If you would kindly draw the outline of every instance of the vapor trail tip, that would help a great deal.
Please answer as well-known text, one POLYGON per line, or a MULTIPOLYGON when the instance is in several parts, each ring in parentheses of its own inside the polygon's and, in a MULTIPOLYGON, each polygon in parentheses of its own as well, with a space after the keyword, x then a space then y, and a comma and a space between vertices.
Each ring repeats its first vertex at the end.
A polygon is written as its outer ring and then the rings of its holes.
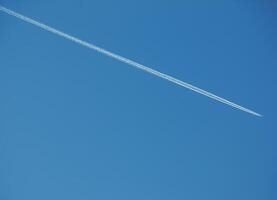
POLYGON ((262 117, 260 118, 264 117, 264 116, 258 113, 252 111, 252 113, 250 113, 258 117, 262 117))

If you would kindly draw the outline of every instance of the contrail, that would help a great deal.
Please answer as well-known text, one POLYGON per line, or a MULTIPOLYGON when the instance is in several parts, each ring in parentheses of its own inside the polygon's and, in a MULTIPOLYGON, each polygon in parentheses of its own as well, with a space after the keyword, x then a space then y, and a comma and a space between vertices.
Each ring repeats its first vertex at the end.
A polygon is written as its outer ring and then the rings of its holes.
POLYGON ((177 79, 169 75, 165 74, 146 66, 129 59, 116 54, 92 44, 77 38, 63 32, 51 27, 37 21, 11 10, 0 5, 0 11, 1 11, 9 15, 31 24, 52 33, 74 42, 78 44, 93 50, 119 61, 144 71, 161 78, 171 82, 188 89, 198 93, 225 104, 240 110, 251 114, 257 116, 262 117, 262 115, 258 113, 246 108, 234 103, 202 89, 194 86, 190 84, 177 79))

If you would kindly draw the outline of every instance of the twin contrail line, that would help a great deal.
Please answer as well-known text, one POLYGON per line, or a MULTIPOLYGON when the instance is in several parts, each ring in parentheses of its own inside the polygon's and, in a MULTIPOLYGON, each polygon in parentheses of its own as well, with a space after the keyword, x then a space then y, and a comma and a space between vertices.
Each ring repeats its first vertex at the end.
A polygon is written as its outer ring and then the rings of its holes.
POLYGON ((20 14, 5 7, 0 5, 0 11, 1 11, 9 15, 31 24, 52 33, 83 46, 96 51, 107 56, 119 61, 127 64, 131 66, 139 69, 156 76, 166 80, 183 87, 210 98, 232 107, 248 113, 257 116, 262 117, 262 115, 258 113, 239 105, 218 96, 214 94, 192 85, 183 81, 177 79, 171 76, 158 71, 129 59, 111 52, 95 45, 77 38, 49 26, 30 18, 20 14))

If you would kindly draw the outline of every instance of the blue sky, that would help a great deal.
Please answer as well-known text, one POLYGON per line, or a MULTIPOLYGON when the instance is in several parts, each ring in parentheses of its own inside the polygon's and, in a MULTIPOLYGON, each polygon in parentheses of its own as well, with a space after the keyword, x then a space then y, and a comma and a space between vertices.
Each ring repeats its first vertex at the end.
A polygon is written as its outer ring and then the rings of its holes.
POLYGON ((98 199, 102 200, 119 199, 152 199, 207 199, 276 200, 276 136, 276 72, 277 32, 276 15, 277 5, 272 1, 149 1, 105 0, 87 1, 28 1, 0 0, 2 5, 68 33, 210 91, 263 114, 263 118, 254 117, 179 87, 44 31, 0 12, 0 164, 0 199, 10 200, 61 199, 98 199))

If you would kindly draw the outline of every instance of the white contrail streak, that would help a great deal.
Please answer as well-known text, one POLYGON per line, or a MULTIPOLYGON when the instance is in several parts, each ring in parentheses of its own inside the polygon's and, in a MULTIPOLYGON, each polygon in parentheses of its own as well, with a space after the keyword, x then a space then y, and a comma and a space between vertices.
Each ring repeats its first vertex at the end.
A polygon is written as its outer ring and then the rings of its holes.
POLYGON ((216 95, 204 90, 194 86, 188 83, 184 82, 166 74, 160 72, 144 65, 138 63, 129 59, 116 54, 111 52, 92 44, 82 40, 60 31, 44 24, 22 15, 0 5, 0 11, 1 11, 11 16, 13 16, 21 20, 36 26, 50 32, 83 46, 94 50, 105 55, 114 59, 122 62, 154 75, 186 88, 220 102, 240 110, 251 114, 260 117, 263 116, 258 113, 251 110, 229 101, 216 95))

